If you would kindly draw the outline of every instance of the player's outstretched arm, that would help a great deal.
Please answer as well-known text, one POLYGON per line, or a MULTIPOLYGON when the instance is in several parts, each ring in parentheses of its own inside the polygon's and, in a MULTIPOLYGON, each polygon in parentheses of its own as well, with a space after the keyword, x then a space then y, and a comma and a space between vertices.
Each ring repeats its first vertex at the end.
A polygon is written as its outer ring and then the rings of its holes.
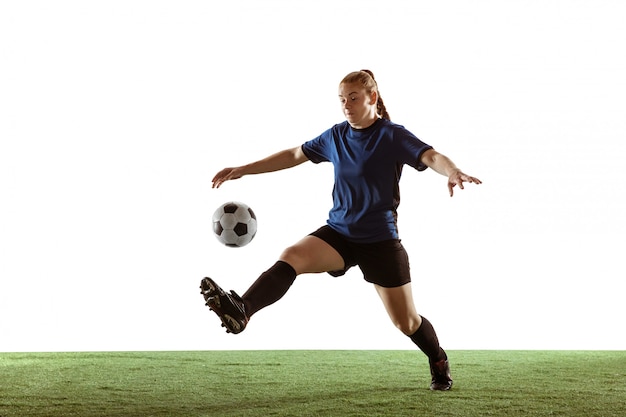
POLYGON ((218 188, 226 181, 240 178, 245 175, 259 174, 281 170, 293 167, 302 163, 308 160, 300 146, 293 148, 284 150, 252 163, 238 167, 228 168, 224 168, 215 175, 212 181, 212 188, 218 188))
POLYGON ((464 173, 446 156, 432 149, 424 152, 421 158, 422 163, 423 163, 440 174, 448 177, 448 187, 451 198, 453 195, 453 188, 458 185, 460 189, 464 189, 463 183, 465 182, 479 184, 483 183, 479 179, 468 175, 464 173))

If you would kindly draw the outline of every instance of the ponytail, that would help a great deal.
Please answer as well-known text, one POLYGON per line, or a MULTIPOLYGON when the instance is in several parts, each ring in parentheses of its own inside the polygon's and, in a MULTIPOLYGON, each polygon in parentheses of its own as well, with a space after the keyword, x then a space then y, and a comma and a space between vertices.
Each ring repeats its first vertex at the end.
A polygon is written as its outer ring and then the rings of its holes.
POLYGON ((377 109, 377 113, 383 118, 389 120, 391 120, 383 101, 381 97, 379 92, 378 94, 377 109))
POLYGON ((382 98, 381 98, 377 83, 371 70, 364 69, 360 71, 353 72, 345 76, 341 83, 361 83, 368 93, 375 91, 377 94, 377 114, 384 119, 390 120, 390 117, 382 98))

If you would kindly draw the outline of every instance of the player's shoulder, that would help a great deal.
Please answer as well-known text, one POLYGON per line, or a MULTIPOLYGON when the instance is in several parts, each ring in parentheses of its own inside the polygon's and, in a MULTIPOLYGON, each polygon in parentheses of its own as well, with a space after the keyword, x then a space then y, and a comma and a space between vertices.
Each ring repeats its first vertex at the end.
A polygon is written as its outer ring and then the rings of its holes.
POLYGON ((404 140, 408 138, 414 138, 415 136, 412 132, 408 130, 405 126, 391 121, 386 119, 381 119, 381 128, 386 134, 392 141, 400 141, 404 140))
POLYGON ((407 129, 402 125, 387 119, 381 119, 380 122, 382 127, 393 131, 407 131, 407 129))
POLYGON ((331 130, 337 132, 343 132, 349 129, 350 126, 347 120, 342 122, 336 123, 336 124, 332 126, 329 130, 331 130))

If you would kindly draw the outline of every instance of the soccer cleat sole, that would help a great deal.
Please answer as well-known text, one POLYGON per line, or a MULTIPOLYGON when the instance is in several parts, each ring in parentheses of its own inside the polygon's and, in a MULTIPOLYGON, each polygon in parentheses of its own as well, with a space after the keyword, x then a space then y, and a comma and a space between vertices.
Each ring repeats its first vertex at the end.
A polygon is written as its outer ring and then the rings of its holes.
POLYGON ((206 278, 201 281, 200 290, 201 288, 201 293, 204 297, 208 303, 209 298, 213 297, 216 295, 224 295, 222 291, 216 285, 212 280, 206 278))
POLYGON ((240 323, 233 318, 229 315, 225 314, 223 318, 222 319, 222 323, 223 327, 225 327, 227 331, 227 333, 231 333, 235 334, 239 333, 243 330, 241 327, 240 323))
MULTIPOLYGON (((221 326, 226 328, 227 333, 237 334, 241 332, 245 329, 247 320, 243 324, 226 312, 222 311, 222 301, 231 302, 230 300, 231 296, 227 294, 211 279, 207 277, 202 280, 200 285, 201 293, 205 299, 205 303, 221 320, 221 326)), ((223 306, 227 308, 229 306, 223 306)))
POLYGON ((218 296, 212 296, 214 297, 210 297, 206 302, 206 305, 209 306, 210 310, 215 311, 215 309, 219 309, 221 308, 221 304, 220 299, 218 296))

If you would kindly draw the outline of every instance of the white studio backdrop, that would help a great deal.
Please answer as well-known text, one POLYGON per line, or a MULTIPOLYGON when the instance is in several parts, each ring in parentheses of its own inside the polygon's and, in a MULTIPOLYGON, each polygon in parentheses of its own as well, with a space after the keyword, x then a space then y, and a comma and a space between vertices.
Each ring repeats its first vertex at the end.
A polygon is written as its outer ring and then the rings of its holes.
POLYGON ((242 178, 212 191, 210 180, 219 169, 250 162, 312 138, 343 119, 336 94, 339 80, 351 70, 372 69, 392 118, 485 182, 447 196, 446 179, 429 170, 419 174, 407 166, 401 182, 400 233, 411 259, 417 310, 433 322, 445 349, 625 349, 623 292, 624 268, 626 92, 626 3, 615 1, 387 1, 249 1, 215 1, 1 2, 0 20, 0 351, 263 349, 415 349, 411 342, 392 326, 372 286, 364 282, 357 268, 338 280, 325 274, 300 276, 284 299, 257 314, 242 335, 227 335, 202 300, 197 284, 206 275, 241 293, 276 260, 283 249, 323 224, 331 206, 332 166, 307 163, 288 171, 242 178), (244 201, 256 211, 260 228, 254 241, 244 249, 223 248, 211 234, 211 212, 228 200, 244 201))

